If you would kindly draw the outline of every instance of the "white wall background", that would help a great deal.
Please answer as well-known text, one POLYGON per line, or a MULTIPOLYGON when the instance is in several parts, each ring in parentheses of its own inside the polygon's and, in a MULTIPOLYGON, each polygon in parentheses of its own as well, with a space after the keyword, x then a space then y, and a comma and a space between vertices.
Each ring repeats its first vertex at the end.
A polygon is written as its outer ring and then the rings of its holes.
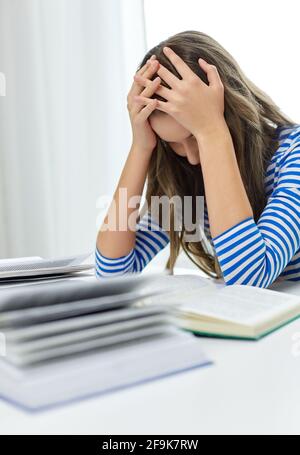
POLYGON ((49 257, 93 251, 96 237, 97 197, 105 195, 112 195, 130 146, 131 133, 126 104, 126 96, 136 68, 146 49, 142 0, 0 0, 0 71, 6 76, 6 96, 0 98, 0 258, 33 255, 49 257))

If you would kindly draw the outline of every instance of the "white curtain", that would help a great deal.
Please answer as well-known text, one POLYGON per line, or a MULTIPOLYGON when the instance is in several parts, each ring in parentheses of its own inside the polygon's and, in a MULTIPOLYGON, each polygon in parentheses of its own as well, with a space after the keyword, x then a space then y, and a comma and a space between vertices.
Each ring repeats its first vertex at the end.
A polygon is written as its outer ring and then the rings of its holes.
POLYGON ((33 255, 51 257, 93 251, 96 237, 97 199, 104 195, 112 195, 130 146, 131 132, 126 106, 126 96, 132 81, 132 77, 146 50, 143 8, 143 0, 0 0, 0 71, 6 75, 6 97, 0 97, 0 258, 33 255))

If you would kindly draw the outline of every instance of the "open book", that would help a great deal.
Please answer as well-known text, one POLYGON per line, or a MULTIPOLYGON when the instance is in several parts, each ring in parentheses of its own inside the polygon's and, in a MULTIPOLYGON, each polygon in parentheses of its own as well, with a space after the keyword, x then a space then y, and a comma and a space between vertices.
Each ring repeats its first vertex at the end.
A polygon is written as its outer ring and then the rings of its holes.
POLYGON ((300 297, 268 289, 245 285, 233 285, 217 284, 217 281, 195 275, 176 275, 161 277, 159 285, 169 289, 168 295, 157 296, 144 299, 143 304, 167 303, 173 306, 173 315, 174 321, 179 327, 200 335, 252 339, 258 339, 264 336, 300 316, 300 297))

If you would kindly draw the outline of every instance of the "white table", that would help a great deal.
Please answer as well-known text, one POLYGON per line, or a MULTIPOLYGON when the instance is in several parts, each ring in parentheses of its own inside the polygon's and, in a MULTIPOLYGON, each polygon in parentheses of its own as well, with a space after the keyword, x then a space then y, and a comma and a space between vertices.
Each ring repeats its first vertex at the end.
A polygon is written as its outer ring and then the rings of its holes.
MULTIPOLYGON (((300 351, 293 340, 293 336, 300 333, 300 318, 257 342, 199 338, 199 342, 208 356, 212 358, 215 365, 182 373, 132 388, 92 398, 73 404, 35 414, 26 413, 4 402, 0 402, 0 433, 5 434, 127 434, 225 434, 253 433, 260 434, 283 434, 300 433, 300 355, 300 351)), ((300 294, 300 284, 292 284, 280 283, 276 289, 300 294)))

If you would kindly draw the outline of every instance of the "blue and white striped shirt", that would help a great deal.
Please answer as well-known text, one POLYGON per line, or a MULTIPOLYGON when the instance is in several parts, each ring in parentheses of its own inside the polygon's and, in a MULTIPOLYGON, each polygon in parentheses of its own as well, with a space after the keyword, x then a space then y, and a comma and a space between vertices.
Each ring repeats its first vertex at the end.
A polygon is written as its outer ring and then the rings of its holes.
MULTIPOLYGON (((206 203, 204 203, 204 232, 213 252, 217 258, 221 269, 225 284, 242 284, 266 288, 277 279, 295 281, 300 280, 300 124, 293 127, 288 126, 278 128, 279 146, 272 157, 265 174, 265 189, 267 197, 267 203, 257 223, 253 217, 249 217, 231 227, 219 235, 212 238, 210 234, 206 203)), ((151 217, 148 211, 137 225, 135 247, 125 256, 111 259, 103 256, 96 247, 95 264, 96 273, 98 277, 137 272, 141 272, 156 254, 169 244, 169 236, 151 217)))

